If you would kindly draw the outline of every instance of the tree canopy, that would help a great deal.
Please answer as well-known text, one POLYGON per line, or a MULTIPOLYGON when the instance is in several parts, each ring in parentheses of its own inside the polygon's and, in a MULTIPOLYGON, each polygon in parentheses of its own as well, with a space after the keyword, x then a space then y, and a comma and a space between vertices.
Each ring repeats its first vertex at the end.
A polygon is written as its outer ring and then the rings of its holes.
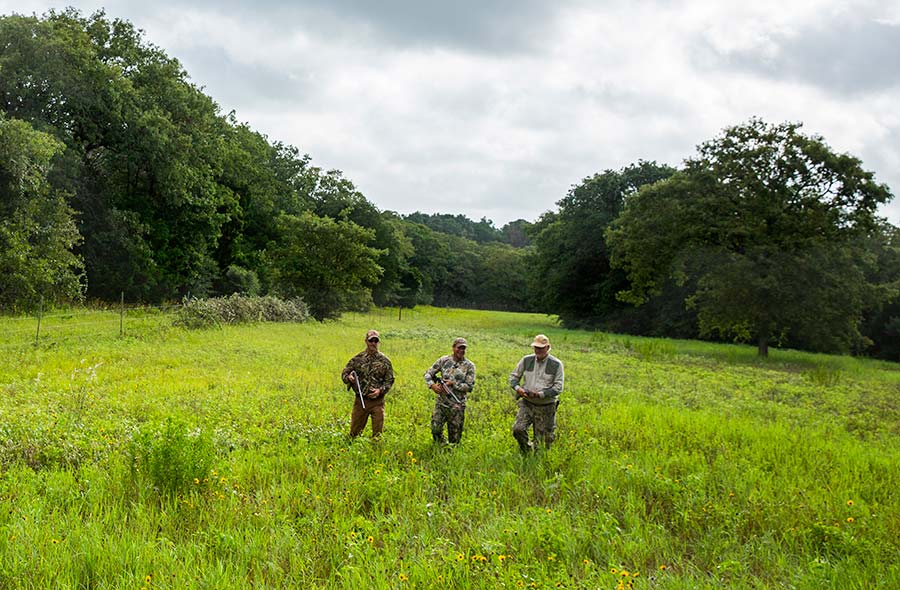
POLYGON ((545 215, 532 229, 535 247, 529 263, 534 270, 534 279, 531 287, 542 309, 555 312, 569 325, 596 325, 624 304, 616 299, 616 293, 627 285, 623 273, 610 268, 609 255, 604 232, 619 214, 627 197, 643 186, 665 179, 674 173, 674 169, 657 163, 643 161, 616 171, 609 170, 584 179, 580 184, 572 187, 566 196, 558 202, 559 212, 545 215))
POLYGON ((627 200, 623 211, 607 232, 614 267, 625 269, 630 285, 620 292, 621 299, 640 304, 659 292, 670 276, 682 283, 692 279, 696 285, 689 301, 697 307, 701 334, 716 334, 757 342, 761 356, 767 354, 769 343, 791 338, 825 350, 850 349, 862 345, 858 328, 862 313, 876 295, 875 285, 867 280, 868 259, 860 245, 878 229, 877 207, 892 197, 887 187, 877 183, 856 157, 835 153, 821 137, 802 134, 798 123, 772 125, 757 119, 726 129, 722 135, 699 146, 697 156, 686 161, 684 169, 666 181, 644 187, 627 200))

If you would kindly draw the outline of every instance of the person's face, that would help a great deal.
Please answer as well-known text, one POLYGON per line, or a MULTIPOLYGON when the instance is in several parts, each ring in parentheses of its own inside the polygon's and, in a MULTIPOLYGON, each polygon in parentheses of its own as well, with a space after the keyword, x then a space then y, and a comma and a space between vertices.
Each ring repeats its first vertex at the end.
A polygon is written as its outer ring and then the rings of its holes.
POLYGON ((540 347, 538 346, 533 346, 533 350, 535 355, 538 360, 543 360, 548 356, 549 350, 549 346, 540 347))
POLYGON ((379 337, 375 336, 370 336, 366 341, 366 348, 369 353, 373 353, 377 351, 379 346, 380 341, 379 337))
POLYGON ((465 357, 466 351, 466 345, 457 345, 453 347, 453 356, 457 361, 461 360, 465 357))

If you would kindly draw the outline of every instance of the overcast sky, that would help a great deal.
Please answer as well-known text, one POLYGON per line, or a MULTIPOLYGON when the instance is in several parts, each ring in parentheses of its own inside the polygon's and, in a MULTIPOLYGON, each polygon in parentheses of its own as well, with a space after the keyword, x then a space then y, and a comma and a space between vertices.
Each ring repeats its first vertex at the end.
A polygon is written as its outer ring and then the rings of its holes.
MULTIPOLYGON (((267 136, 299 147, 320 167, 340 169, 381 210, 460 213, 492 219, 498 227, 516 218, 537 219, 586 176, 645 159, 676 166, 695 153, 696 145, 755 115, 770 122, 801 121, 807 134, 821 134, 834 149, 855 155, 896 193, 900 193, 900 0, 683 0, 455 0, 310 0, 80 1, 58 4, 44 0, 0 0, 0 13, 37 13, 71 4, 88 14, 104 6, 108 16, 128 19, 146 32, 146 39, 180 60, 192 79, 222 107, 267 136)), ((882 211, 894 224, 900 224, 900 197, 882 211)))

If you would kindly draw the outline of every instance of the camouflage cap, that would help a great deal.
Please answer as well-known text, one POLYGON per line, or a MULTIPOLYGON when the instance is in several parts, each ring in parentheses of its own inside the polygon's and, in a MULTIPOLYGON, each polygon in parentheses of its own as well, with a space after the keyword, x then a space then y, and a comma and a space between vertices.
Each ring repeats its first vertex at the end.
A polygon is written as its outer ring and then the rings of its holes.
POLYGON ((463 347, 467 347, 467 343, 466 339, 461 337, 457 337, 457 338, 453 340, 452 346, 455 348, 459 346, 463 347))
POLYGON ((536 347, 540 348, 549 347, 550 343, 548 337, 542 334, 537 334, 534 338, 533 342, 531 344, 532 347, 536 347))
POLYGON ((370 338, 375 337, 380 339, 380 335, 378 331, 374 330, 369 330, 366 335, 366 340, 367 342, 370 338))

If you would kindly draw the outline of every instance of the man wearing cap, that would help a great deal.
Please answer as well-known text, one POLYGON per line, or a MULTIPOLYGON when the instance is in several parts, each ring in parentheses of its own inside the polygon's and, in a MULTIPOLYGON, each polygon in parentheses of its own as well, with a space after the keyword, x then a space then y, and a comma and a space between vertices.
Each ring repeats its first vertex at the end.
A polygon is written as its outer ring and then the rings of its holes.
POLYGON ((366 349, 350 359, 342 372, 341 379, 354 394, 355 401, 351 415, 350 436, 355 438, 363 431, 370 415, 372 419, 372 436, 377 437, 382 433, 384 421, 384 398, 394 383, 394 374, 390 359, 379 351, 380 336, 377 330, 369 330, 365 337, 366 349))
POLYGON ((465 409, 467 396, 473 389, 475 381, 475 365, 465 357, 468 342, 463 338, 459 337, 452 342, 452 354, 440 357, 424 374, 424 379, 427 386, 434 391, 436 396, 431 425, 434 441, 442 445, 445 441, 443 431, 446 423, 449 443, 459 443, 463 429, 465 409))
POLYGON ((558 396, 563 391, 564 381, 564 370, 562 362, 550 354, 550 342, 546 335, 538 334, 531 343, 534 353, 523 357, 510 375, 509 382, 518 401, 518 411, 512 430, 523 454, 533 450, 535 445, 529 441, 528 429, 533 425, 535 441, 541 441, 548 450, 555 437, 556 423, 556 412, 559 401, 558 396))

